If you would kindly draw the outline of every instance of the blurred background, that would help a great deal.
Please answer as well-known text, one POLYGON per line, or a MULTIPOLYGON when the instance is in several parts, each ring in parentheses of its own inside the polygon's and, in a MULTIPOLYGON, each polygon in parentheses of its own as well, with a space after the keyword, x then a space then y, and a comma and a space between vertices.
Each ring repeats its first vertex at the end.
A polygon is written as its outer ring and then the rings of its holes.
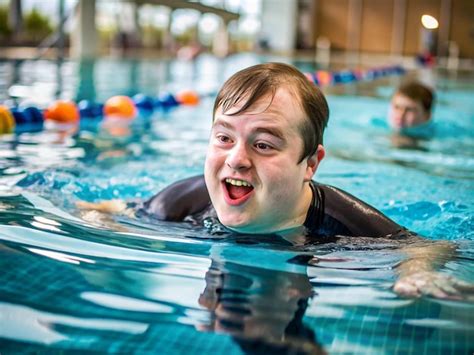
POLYGON ((243 52, 269 53, 313 60, 321 67, 347 62, 364 65, 373 65, 420 55, 437 57, 437 65, 455 68, 472 68, 474 57, 474 1, 470 0, 218 0, 187 1, 183 0, 138 0, 134 1, 90 0, 0 0, 0 58, 20 59, 68 57, 78 59, 108 56, 147 57, 178 57, 182 59, 193 59, 205 52, 221 57, 243 52))

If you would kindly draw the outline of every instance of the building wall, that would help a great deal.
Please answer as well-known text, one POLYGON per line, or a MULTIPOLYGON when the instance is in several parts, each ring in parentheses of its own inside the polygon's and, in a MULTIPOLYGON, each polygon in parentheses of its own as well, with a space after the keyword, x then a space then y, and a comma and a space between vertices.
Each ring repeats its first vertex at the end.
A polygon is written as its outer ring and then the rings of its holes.
POLYGON ((450 32, 450 39, 458 44, 460 48, 460 56, 464 58, 469 58, 474 59, 474 0, 452 0, 452 10, 450 32))
POLYGON ((360 50, 365 52, 390 53, 391 48, 393 21, 394 0, 385 0, 381 1, 377 0, 366 0, 362 2, 360 50))
POLYGON ((327 37, 330 41, 333 49, 346 49, 348 32, 348 10, 349 0, 318 0, 314 10, 317 12, 317 18, 315 22, 317 35, 314 38, 321 36, 327 37))
POLYGON ((460 49, 460 57, 465 58, 474 58, 474 0, 315 0, 313 18, 314 29, 313 38, 324 36, 330 40, 332 49, 339 50, 353 49, 347 39, 354 36, 354 28, 349 29, 349 23, 360 23, 358 46, 360 51, 372 53, 390 54, 397 45, 393 43, 396 37, 404 40, 399 46, 403 55, 414 55, 420 53, 422 46, 422 28, 420 19, 423 14, 428 14, 437 18, 440 23, 439 31, 443 31, 440 53, 446 54, 447 41, 455 41, 460 49), (394 11, 396 6, 404 10, 400 15, 401 30, 394 25, 394 11), (353 19, 360 16, 356 13, 350 12, 351 8, 361 8, 360 18, 353 19), (449 13, 441 12, 443 8, 448 9, 449 13), (442 28, 443 21, 448 22, 443 24, 450 29, 442 28))

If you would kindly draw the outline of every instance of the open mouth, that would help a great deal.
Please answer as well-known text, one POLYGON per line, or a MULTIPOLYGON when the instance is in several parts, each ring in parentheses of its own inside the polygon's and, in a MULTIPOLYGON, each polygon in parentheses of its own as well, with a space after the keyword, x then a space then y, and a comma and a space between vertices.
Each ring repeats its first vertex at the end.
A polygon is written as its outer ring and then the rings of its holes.
POLYGON ((254 188, 249 182, 242 180, 236 179, 226 178, 224 182, 225 189, 228 202, 233 205, 240 204, 246 201, 250 196, 254 188))

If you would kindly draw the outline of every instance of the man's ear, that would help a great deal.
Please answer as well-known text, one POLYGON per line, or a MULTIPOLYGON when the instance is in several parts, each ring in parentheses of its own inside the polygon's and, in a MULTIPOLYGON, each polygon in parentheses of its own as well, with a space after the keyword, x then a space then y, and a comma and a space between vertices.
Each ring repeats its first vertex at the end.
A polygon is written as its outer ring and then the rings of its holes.
POLYGON ((304 181, 307 182, 311 181, 319 165, 319 164, 323 159, 325 155, 325 151, 324 147, 320 144, 321 145, 318 145, 317 151, 311 156, 307 158, 306 159, 306 171, 304 181))

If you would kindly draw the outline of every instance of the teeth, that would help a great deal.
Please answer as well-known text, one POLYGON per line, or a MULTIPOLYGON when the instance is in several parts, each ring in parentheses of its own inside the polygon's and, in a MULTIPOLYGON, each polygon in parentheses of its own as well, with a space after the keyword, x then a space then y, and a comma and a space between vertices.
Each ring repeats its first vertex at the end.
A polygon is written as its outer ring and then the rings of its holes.
POLYGON ((251 187, 251 183, 250 185, 248 182, 241 180, 237 180, 229 178, 228 177, 225 181, 230 184, 236 186, 240 186, 251 187))

